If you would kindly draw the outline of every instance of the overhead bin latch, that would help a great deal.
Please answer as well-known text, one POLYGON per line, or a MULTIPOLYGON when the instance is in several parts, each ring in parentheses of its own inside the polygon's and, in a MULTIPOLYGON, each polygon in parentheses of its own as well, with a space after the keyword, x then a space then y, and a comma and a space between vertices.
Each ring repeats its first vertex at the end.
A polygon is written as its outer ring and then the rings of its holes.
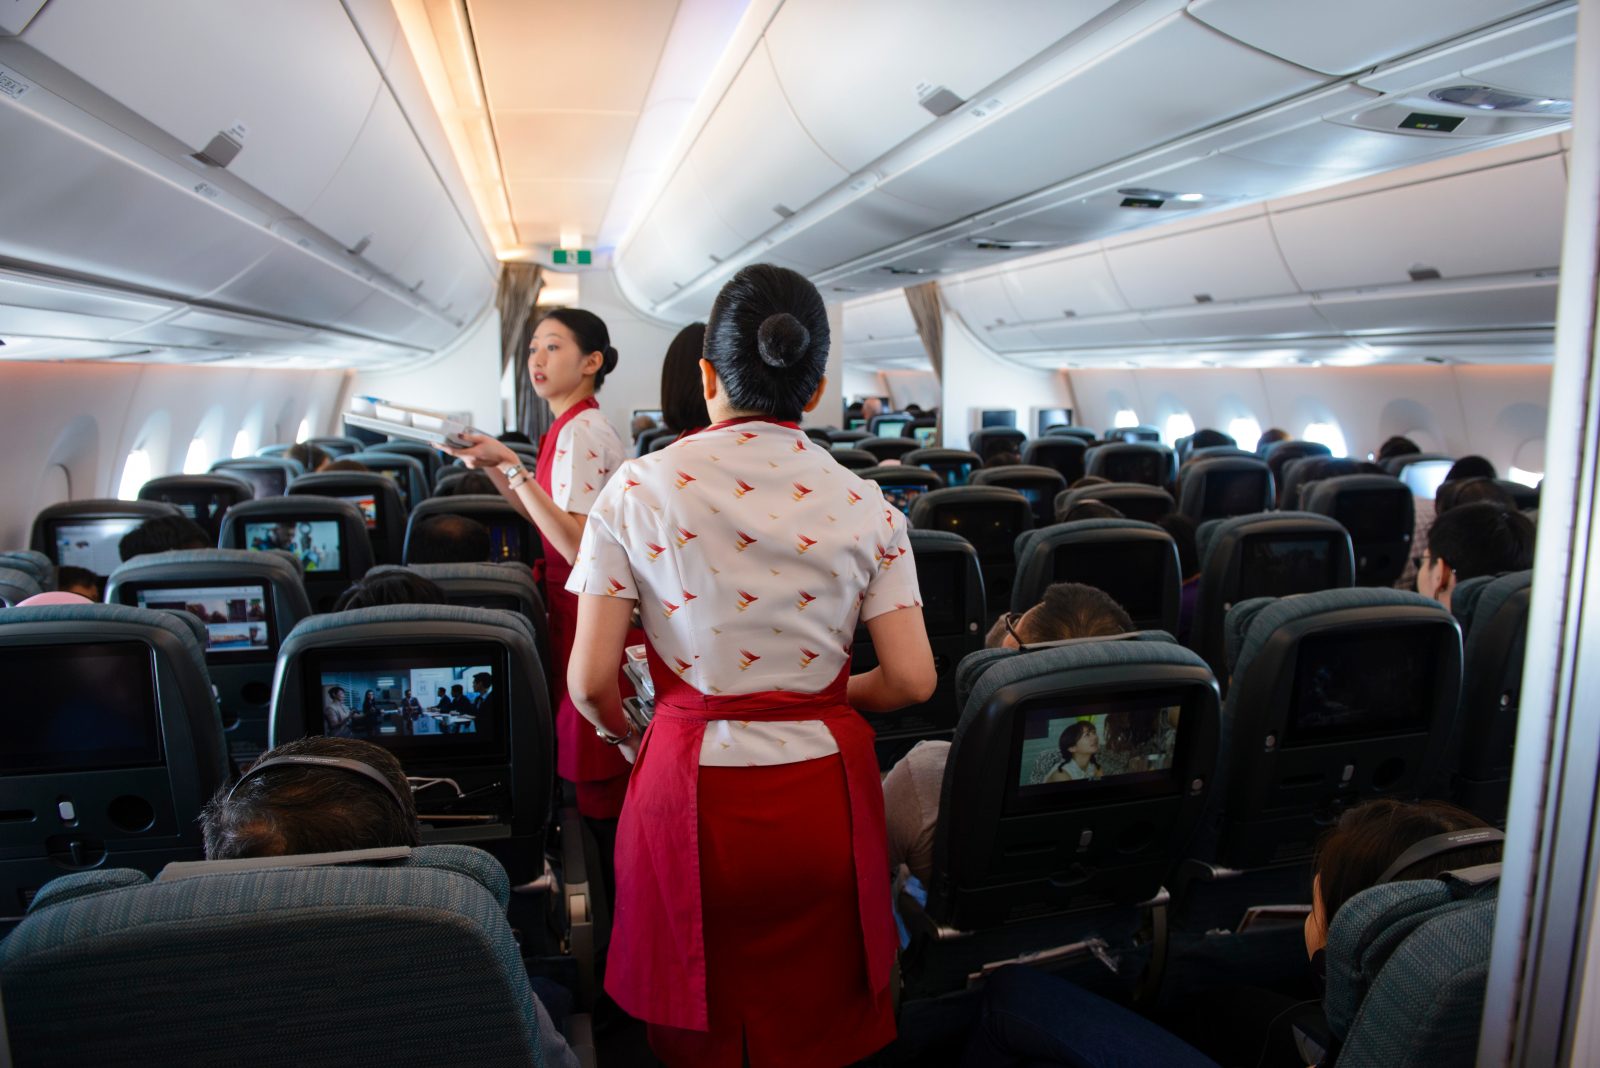
POLYGON ((243 123, 237 123, 225 130, 217 133, 202 150, 193 154, 192 158, 210 166, 226 168, 242 149, 247 130, 243 123))

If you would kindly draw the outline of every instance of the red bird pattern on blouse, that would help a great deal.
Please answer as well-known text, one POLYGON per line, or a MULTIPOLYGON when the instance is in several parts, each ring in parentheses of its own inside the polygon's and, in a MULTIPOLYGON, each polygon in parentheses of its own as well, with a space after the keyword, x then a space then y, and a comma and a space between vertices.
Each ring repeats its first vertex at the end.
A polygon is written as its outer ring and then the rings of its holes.
POLYGON ((570 513, 587 514, 607 483, 610 474, 620 466, 626 455, 622 441, 598 409, 585 409, 564 424, 557 439, 551 475, 552 497, 558 507, 570 513))

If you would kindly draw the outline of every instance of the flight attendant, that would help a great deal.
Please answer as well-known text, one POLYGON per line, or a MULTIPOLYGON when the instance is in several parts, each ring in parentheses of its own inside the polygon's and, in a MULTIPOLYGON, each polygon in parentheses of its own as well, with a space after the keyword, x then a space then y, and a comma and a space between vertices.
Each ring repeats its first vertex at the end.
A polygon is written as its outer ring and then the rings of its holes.
POLYGON ((796 425, 822 396, 830 332, 823 303, 813 285, 791 270, 757 264, 740 271, 719 294, 709 318, 701 384, 713 424, 663 450, 623 464, 592 510, 568 588, 583 595, 568 687, 601 738, 637 758, 615 851, 619 886, 605 988, 626 1011, 649 1022, 652 1047, 667 1064, 716 1067, 848 1065, 890 1042, 895 1034, 889 982, 894 950, 883 809, 871 730, 856 710, 887 712, 927 698, 936 682, 904 520, 874 485, 841 466, 796 425), (615 668, 635 605, 643 619, 656 695, 655 715, 642 740, 633 734, 622 711, 615 668), (867 623, 881 666, 851 677, 851 645, 859 618, 867 623))
MULTIPOLYGON (((629 772, 628 764, 613 746, 606 745, 580 716, 567 695, 565 667, 571 654, 579 599, 565 587, 588 515, 602 489, 626 455, 621 438, 600 412, 595 395, 619 360, 602 319, 581 309, 555 309, 536 324, 527 360, 534 391, 549 404, 556 421, 542 439, 536 468, 529 472, 514 452, 493 437, 468 434, 469 448, 444 450, 489 474, 499 492, 536 526, 543 545, 545 595, 554 663, 550 666, 558 703, 556 714, 558 775, 576 784, 579 812, 590 821, 608 859, 611 832, 597 821, 615 820, 620 812, 629 772)), ((612 667, 617 671, 623 659, 620 649, 612 667)))

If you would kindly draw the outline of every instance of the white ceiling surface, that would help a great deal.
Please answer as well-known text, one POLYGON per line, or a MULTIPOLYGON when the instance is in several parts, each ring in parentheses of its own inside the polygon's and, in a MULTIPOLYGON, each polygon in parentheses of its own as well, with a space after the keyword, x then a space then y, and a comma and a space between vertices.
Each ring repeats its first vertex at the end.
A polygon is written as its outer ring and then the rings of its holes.
POLYGON ((783 4, 732 76, 708 88, 718 102, 673 162, 672 174, 615 260, 624 293, 655 316, 682 322, 704 313, 721 282, 746 262, 771 261, 796 267, 833 293, 869 293, 1023 254, 978 248, 975 239, 1037 241, 1049 247, 1077 245, 1184 216, 1197 216, 1565 128, 1565 117, 1482 112, 1432 101, 1430 89, 1480 83, 1533 95, 1570 97, 1575 4, 1496 0, 1355 0, 1333 5, 1316 0, 1019 0, 1003 9, 956 0, 882 0, 869 6, 842 0, 783 4), (1119 189, 1134 186, 1204 194, 1200 203, 1167 202, 1160 211, 1122 209, 1119 189), (1413 111, 1456 115, 1464 120, 1454 133, 1400 131, 1397 124, 1413 111), (919 92, 942 85, 967 103, 938 118, 918 105, 919 92))
POLYGON ((679 4, 677 0, 587 0, 580 4, 551 0, 466 0, 472 31, 518 240, 525 245, 559 245, 562 232, 578 232, 591 244, 597 237, 679 4))
POLYGON ((479 316, 492 294, 497 266, 388 0, 277 0, 169 0, 157 6, 108 0, 60 0, 47 4, 17 37, 0 37, 0 65, 27 85, 21 95, 0 95, 0 144, 28 166, 13 168, 0 192, 0 352, 5 359, 123 359, 144 362, 229 362, 292 366, 382 366, 410 362, 446 346, 479 316), (190 158, 227 129, 242 145, 225 169, 190 158))

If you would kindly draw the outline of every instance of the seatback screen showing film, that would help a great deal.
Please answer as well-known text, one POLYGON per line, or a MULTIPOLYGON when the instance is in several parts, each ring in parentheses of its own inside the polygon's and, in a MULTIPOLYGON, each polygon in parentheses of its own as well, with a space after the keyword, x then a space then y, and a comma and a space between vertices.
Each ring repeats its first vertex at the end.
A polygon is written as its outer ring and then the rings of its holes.
POLYGON ((1326 535, 1315 534, 1306 536, 1256 537, 1247 539, 1241 550, 1238 600, 1260 597, 1281 597, 1330 589, 1335 587, 1335 568, 1332 542, 1326 535))
POLYGON ((142 586, 136 590, 137 607, 188 612, 201 620, 207 632, 206 654, 225 658, 241 654, 270 652, 274 646, 266 588, 259 584, 229 584, 216 586, 188 585, 155 588, 142 586))
POLYGON ((1293 746, 1358 737, 1425 731, 1432 708, 1435 676, 1436 633, 1432 627, 1372 627, 1360 632, 1313 634, 1301 640, 1295 665, 1293 687, 1285 734, 1285 745, 1293 746))
POLYGON ((504 652, 493 644, 472 643, 355 650, 322 650, 308 655, 305 665, 308 688, 307 733, 364 739, 390 748, 437 755, 479 753, 503 750, 507 733, 504 652))
POLYGON ((372 472, 383 476, 395 483, 403 505, 409 507, 410 503, 409 490, 409 468, 400 466, 387 466, 370 461, 365 461, 372 472))
POLYGON ((1181 693, 1161 692, 1080 701, 1038 701, 1021 710, 1020 739, 1012 796, 1017 799, 1040 799, 1114 785, 1134 788, 1134 792, 1156 794, 1175 792, 1183 702, 1181 693))
POLYGON ((880 482, 880 488, 886 502, 908 516, 913 502, 929 488, 921 483, 897 484, 890 482, 880 482))
POLYGON ((119 518, 69 519, 52 523, 52 534, 57 565, 84 568, 103 578, 110 575, 121 562, 118 545, 123 537, 138 527, 144 521, 136 517, 119 518))
POLYGON ((12 695, 26 695, 26 701, 10 719, 0 751, 0 774, 10 775, 158 766, 162 763, 161 733, 158 720, 153 657, 150 648, 138 641, 0 647, 0 685, 12 695))
POLYGON ((340 523, 334 519, 289 520, 249 523, 244 525, 246 547, 253 550, 286 550, 299 559, 306 574, 341 574, 344 569, 340 523))
POLYGON ((360 494, 358 495, 339 495, 339 499, 355 505, 362 516, 366 527, 369 531, 376 531, 378 524, 378 507, 376 494, 360 494))
POLYGON ((1152 621, 1160 618, 1163 610, 1166 568, 1172 553, 1171 543, 1165 540, 1143 539, 1136 541, 1075 543, 1059 547, 1053 556, 1054 582, 1075 582, 1098 588, 1110 596, 1136 621, 1152 621))

